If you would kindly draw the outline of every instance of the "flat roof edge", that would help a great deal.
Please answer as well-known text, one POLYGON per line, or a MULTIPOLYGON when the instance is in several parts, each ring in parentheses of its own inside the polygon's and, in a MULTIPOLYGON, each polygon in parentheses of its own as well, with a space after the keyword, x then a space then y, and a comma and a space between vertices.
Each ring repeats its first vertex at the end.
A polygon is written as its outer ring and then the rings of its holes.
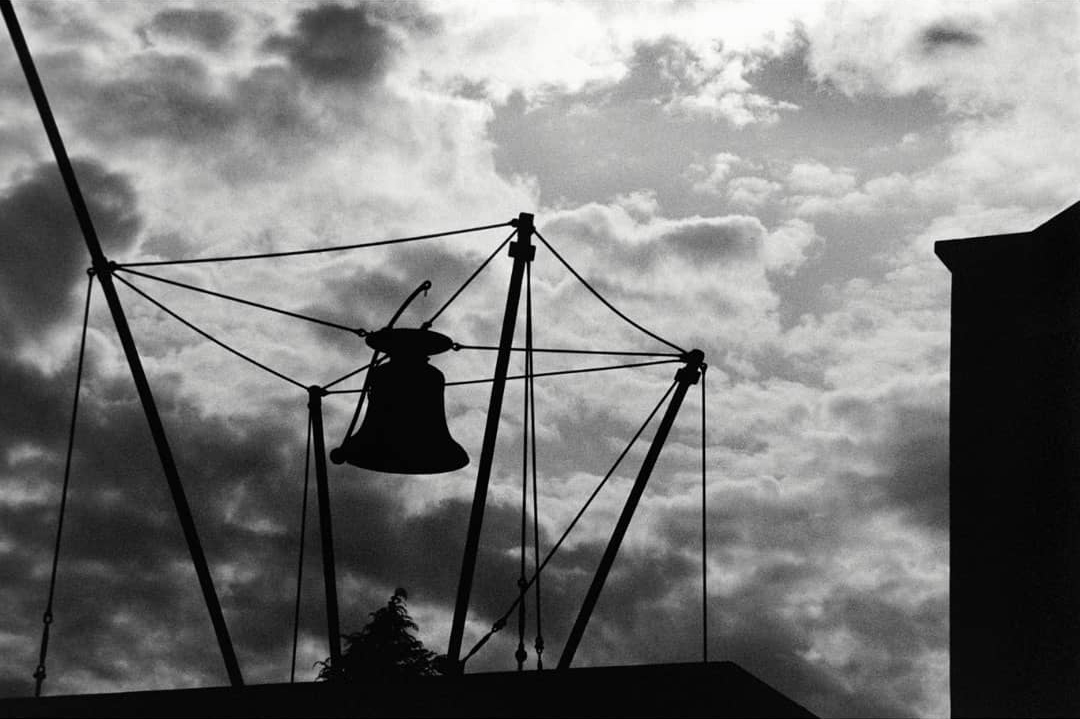
POLYGON ((1014 262, 1017 254, 1028 251, 1033 232, 1028 232, 1012 233, 935 241, 934 252, 950 271, 955 272, 959 269, 965 269, 973 265, 989 264, 1007 259, 1014 262))

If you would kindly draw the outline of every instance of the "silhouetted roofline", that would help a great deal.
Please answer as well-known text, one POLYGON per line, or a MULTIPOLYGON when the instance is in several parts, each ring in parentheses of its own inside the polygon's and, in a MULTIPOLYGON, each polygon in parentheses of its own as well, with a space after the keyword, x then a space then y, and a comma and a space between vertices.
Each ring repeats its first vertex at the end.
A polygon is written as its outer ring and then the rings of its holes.
POLYGON ((0 700, 0 716, 40 717, 63 716, 352 717, 383 716, 432 717, 815 717, 812 713, 735 664, 723 662, 580 668, 521 672, 484 673, 375 681, 363 686, 343 686, 324 683, 277 684, 248 686, 0 700))
POLYGON ((1040 234, 1049 234, 1060 235, 1070 230, 1076 233, 1080 233, 1080 200, 1067 207, 1036 228, 1033 232, 1040 234))
POLYGON ((1074 253, 1079 249, 1074 242, 1054 247, 1053 243, 1060 242, 1062 237, 1070 235, 1080 235, 1080 202, 1075 202, 1032 230, 1025 232, 998 234, 937 241, 934 246, 935 253, 953 273, 962 268, 966 270, 1003 263, 1023 264, 1032 252, 1043 254, 1049 251, 1070 250, 1074 253))

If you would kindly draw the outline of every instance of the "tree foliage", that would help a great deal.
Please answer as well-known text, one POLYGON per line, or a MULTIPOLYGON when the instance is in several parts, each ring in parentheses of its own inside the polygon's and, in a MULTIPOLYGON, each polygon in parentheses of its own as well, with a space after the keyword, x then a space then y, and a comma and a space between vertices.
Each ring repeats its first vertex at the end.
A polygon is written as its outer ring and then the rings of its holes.
POLYGON ((374 680, 440 674, 440 658, 412 634, 418 628, 406 609, 407 591, 398 587, 385 606, 370 614, 372 620, 360 630, 343 636, 345 643, 340 666, 333 666, 330 659, 320 663, 319 680, 346 683, 359 683, 374 680))

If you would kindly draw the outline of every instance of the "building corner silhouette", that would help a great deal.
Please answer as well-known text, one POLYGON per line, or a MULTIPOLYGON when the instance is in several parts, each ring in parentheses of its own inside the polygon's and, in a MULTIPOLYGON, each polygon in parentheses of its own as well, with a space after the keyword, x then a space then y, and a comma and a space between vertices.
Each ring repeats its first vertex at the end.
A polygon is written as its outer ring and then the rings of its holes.
POLYGON ((951 698, 953 716, 1080 716, 1080 203, 1076 203, 1032 231, 936 242, 935 252, 952 273, 950 428, 950 594, 951 698))

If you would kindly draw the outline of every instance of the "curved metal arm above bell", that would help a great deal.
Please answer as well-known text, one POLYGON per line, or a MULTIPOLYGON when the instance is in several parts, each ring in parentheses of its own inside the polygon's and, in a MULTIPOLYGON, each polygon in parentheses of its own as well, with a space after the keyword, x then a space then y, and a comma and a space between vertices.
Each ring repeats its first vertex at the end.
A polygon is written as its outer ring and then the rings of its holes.
POLYGON ((462 468, 469 463, 468 454, 451 436, 446 422, 444 400, 445 378, 441 371, 428 363, 428 356, 451 349, 453 342, 449 337, 428 330, 397 328, 385 328, 369 335, 367 341, 370 346, 391 356, 389 361, 372 369, 369 383, 367 411, 359 428, 330 454, 331 461, 382 472, 405 474, 430 474, 447 472, 462 468))

